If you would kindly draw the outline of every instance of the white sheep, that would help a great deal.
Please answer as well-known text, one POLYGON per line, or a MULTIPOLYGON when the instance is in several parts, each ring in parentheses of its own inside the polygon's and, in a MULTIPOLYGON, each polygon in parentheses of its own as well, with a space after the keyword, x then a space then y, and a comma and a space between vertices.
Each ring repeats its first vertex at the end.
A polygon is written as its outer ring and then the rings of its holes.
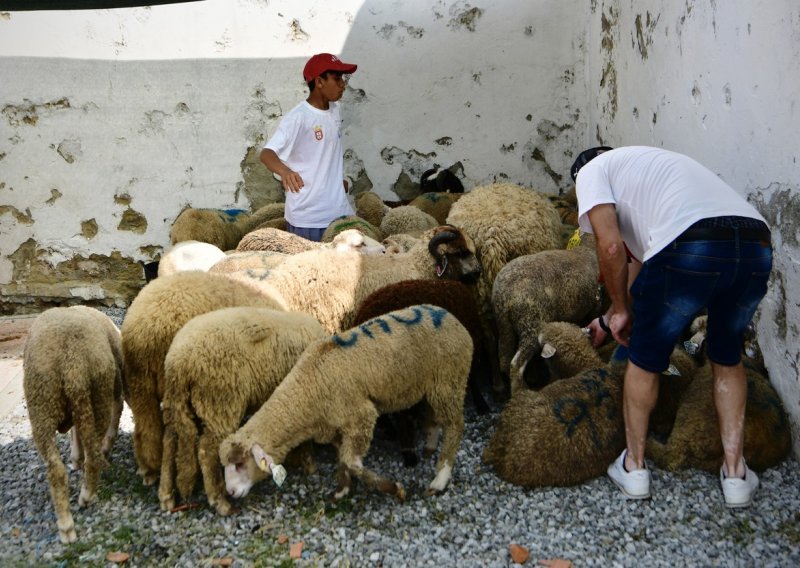
POLYGON ((382 254, 386 251, 384 245, 355 229, 344 230, 337 234, 330 243, 315 242, 289 232, 271 228, 264 228, 249 232, 242 238, 237 247, 237 251, 269 251, 287 254, 293 254, 321 248, 328 248, 342 252, 351 250, 367 254, 382 254))
POLYGON ((314 315, 328 332, 335 333, 351 326, 356 309, 370 293, 386 285, 403 280, 440 278, 474 282, 480 274, 480 266, 474 253, 474 245, 467 235, 454 227, 442 226, 426 232, 415 246, 405 253, 382 255, 371 255, 322 249, 305 252, 290 256, 266 274, 255 275, 251 283, 279 302, 286 311, 302 311, 314 315))
MULTIPOLYGON (((492 364, 497 365, 496 345, 491 303, 492 290, 495 279, 504 265, 514 258, 561 247, 561 221, 553 205, 543 194, 508 182, 477 187, 465 194, 452 205, 446 222, 464 230, 474 240, 482 269, 481 277, 478 283, 479 304, 482 321, 492 364)), ((506 390, 505 384, 498 380, 502 374, 496 369, 493 373, 493 389, 498 397, 503 398, 506 390)))
POLYGON ((406 205, 390 209, 384 216, 380 224, 380 228, 384 238, 397 234, 417 234, 433 228, 440 224, 434 217, 416 207, 410 205, 406 205))
MULTIPOLYGON (((340 334, 311 344, 288 375, 258 412, 241 428, 222 442, 219 453, 229 494, 237 499, 246 496, 253 484, 270 472, 279 483, 285 471, 281 465, 288 451, 310 438, 320 443, 338 443, 339 485, 334 497, 341 498, 349 492, 350 476, 354 475, 371 487, 403 499, 406 493, 401 484, 382 477, 363 466, 362 459, 368 451, 379 414, 400 411, 423 400, 430 407, 434 422, 444 430, 442 449, 436 465, 437 474, 428 489, 429 493, 441 492, 448 486, 464 427, 463 404, 473 347, 468 331, 447 311, 431 305, 420 305, 386 314, 340 334)), ((428 450, 435 446, 436 436, 428 436, 428 450)))
POLYGON ((164 438, 159 494, 162 510, 170 510, 175 504, 173 490, 176 481, 179 494, 186 500, 192 493, 199 463, 208 502, 222 515, 228 515, 234 511, 227 498, 218 456, 219 443, 228 435, 236 431, 245 417, 257 411, 289 372, 306 347, 313 341, 327 336, 318 322, 308 314, 283 312, 264 308, 235 307, 218 310, 196 317, 190 321, 175 335, 164 362, 165 391, 162 403, 164 416, 164 438))
MULTIPOLYGON (((599 271, 593 234, 583 235, 581 245, 569 250, 549 250, 514 258, 503 267, 495 280, 492 292, 492 307, 497 328, 499 371, 510 376, 511 396, 525 385, 524 373, 527 363, 542 350, 538 337, 544 322, 561 321, 584 325, 601 313, 602 297, 598 283, 599 271)), ((502 377, 497 376, 493 378, 493 384, 498 384, 502 377)))
POLYGON ((34 442, 48 469, 48 477, 61 543, 70 543, 78 539, 70 510, 67 472, 56 444, 56 432, 71 432, 71 454, 73 465, 85 469, 78 502, 83 508, 94 500, 101 469, 105 464, 104 454, 110 452, 122 412, 122 356, 119 331, 109 317, 95 309, 82 306, 52 308, 39 315, 30 328, 23 355, 23 385, 34 442))
POLYGON ((216 246, 208 243, 192 240, 179 242, 166 251, 160 260, 158 267, 158 277, 162 277, 179 272, 193 270, 207 271, 217 262, 225 257, 225 252, 216 246))
POLYGON ((172 340, 180 328, 195 316, 226 307, 247 306, 280 309, 274 300, 245 284, 218 274, 189 270, 153 280, 142 289, 130 305, 121 329, 125 364, 123 378, 125 397, 134 417, 134 453, 139 473, 146 484, 154 484, 161 466, 162 438, 162 418, 160 404, 165 389, 163 363, 172 340))

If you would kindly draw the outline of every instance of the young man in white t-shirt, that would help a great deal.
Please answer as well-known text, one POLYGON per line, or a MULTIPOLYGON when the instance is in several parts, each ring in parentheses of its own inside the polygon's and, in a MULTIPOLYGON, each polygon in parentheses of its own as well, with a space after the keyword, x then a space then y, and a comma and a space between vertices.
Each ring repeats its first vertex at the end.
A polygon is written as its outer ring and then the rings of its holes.
POLYGON ((304 67, 303 76, 309 88, 309 97, 296 106, 283 117, 276 131, 264 146, 259 158, 269 170, 280 177, 286 194, 285 217, 288 231, 318 242, 332 220, 345 215, 353 215, 354 211, 347 198, 348 187, 343 172, 342 123, 337 102, 343 95, 346 83, 344 76, 356 71, 358 65, 341 62, 335 55, 325 53, 312 56, 304 67))
POLYGON ((570 172, 576 182, 580 228, 596 236, 598 261, 612 304, 607 313, 589 324, 596 345, 609 333, 629 350, 623 393, 626 448, 607 472, 628 498, 650 497, 650 475, 644 457, 649 418, 657 400, 659 375, 667 368, 670 354, 681 333, 704 308, 708 312, 707 354, 715 382, 714 395, 724 452, 720 475, 725 504, 730 507, 748 506, 758 486, 758 476, 747 467, 743 457, 744 418, 748 384, 740 358, 744 332, 765 292, 772 265, 771 234, 762 216, 718 176, 687 156, 657 148, 637 146, 614 149, 599 146, 580 153, 570 172))

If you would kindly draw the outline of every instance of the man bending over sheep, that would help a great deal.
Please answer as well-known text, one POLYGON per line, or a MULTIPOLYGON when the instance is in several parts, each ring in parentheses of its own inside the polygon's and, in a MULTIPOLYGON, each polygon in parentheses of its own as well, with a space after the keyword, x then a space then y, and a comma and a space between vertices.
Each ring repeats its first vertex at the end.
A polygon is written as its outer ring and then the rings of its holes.
POLYGON ((649 419, 658 395, 658 373, 667 368, 669 356, 679 335, 705 307, 708 312, 707 352, 714 378, 714 397, 725 457, 719 473, 726 506, 747 507, 760 483, 743 459, 743 427, 748 383, 740 359, 744 331, 765 293, 772 264, 771 234, 762 216, 715 174, 687 156, 653 147, 596 148, 581 152, 570 171, 576 182, 580 228, 596 235, 598 260, 612 303, 608 311, 589 325, 597 345, 609 332, 619 342, 630 347, 630 357, 624 379, 623 407, 627 447, 608 469, 609 476, 628 498, 642 499, 650 497, 650 472, 646 469, 644 453, 649 419), (634 258, 629 266, 625 246, 634 258))

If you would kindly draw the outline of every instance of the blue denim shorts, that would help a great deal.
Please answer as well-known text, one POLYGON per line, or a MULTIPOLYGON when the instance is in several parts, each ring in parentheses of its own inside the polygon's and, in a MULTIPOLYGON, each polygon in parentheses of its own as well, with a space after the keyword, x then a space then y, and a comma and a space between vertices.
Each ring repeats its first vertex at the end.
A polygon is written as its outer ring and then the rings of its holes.
POLYGON ((296 227, 287 222, 287 231, 294 234, 315 242, 320 242, 326 228, 318 228, 296 227))
POLYGON ((770 243, 764 240, 746 240, 737 236, 729 240, 676 240, 643 264, 639 273, 630 290, 633 301, 634 321, 630 341, 630 360, 642 369, 652 372, 662 372, 668 367, 670 354, 682 333, 703 309, 708 309, 708 323, 706 345, 708 358, 713 362, 728 366, 737 364, 741 357, 743 334, 766 290, 772 266, 772 251, 770 243))

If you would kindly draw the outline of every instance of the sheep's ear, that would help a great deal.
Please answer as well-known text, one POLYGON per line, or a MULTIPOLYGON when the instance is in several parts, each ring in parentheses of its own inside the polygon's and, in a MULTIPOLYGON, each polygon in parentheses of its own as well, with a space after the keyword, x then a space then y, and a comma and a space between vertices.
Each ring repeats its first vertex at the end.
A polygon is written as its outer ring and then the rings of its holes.
POLYGON ((269 471, 269 467, 273 461, 270 457, 263 449, 260 445, 254 444, 251 449, 251 453, 256 463, 261 470, 268 473, 269 471))
POLYGON ((556 352, 556 348, 549 343, 545 343, 542 347, 541 356, 543 358, 548 359, 554 356, 556 352))

